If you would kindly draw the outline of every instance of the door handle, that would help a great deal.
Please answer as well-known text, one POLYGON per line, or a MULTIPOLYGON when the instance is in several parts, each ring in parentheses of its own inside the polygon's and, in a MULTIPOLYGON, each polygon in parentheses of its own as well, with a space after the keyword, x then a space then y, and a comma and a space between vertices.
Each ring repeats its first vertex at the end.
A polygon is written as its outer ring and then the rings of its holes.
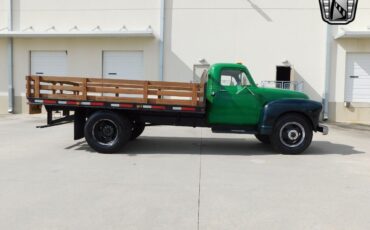
POLYGON ((45 73, 43 72, 36 72, 36 75, 43 75, 45 73))
POLYGON ((211 96, 216 96, 217 93, 222 92, 227 92, 227 90, 223 89, 219 90, 217 92, 213 91, 211 94, 211 96))
POLYGON ((360 77, 358 76, 350 76, 350 78, 354 79, 358 79, 360 77))

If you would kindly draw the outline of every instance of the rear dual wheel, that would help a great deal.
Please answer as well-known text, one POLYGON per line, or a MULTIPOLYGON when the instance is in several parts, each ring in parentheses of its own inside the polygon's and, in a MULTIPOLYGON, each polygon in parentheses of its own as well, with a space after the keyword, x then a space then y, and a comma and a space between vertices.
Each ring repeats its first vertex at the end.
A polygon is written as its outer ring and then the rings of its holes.
POLYGON ((84 130, 85 138, 90 147, 100 153, 115 153, 120 151, 127 142, 131 139, 133 132, 133 125, 131 121, 125 117, 112 112, 107 111, 103 111, 94 113, 86 122, 84 130))

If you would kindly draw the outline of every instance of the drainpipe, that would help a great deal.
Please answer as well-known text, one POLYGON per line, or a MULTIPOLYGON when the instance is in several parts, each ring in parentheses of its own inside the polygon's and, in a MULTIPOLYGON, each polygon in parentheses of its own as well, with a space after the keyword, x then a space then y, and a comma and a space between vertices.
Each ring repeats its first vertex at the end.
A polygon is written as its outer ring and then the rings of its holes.
POLYGON ((159 54, 159 75, 160 81, 163 81, 164 79, 164 41, 165 23, 165 0, 161 0, 160 5, 161 3, 160 10, 160 35, 159 54))
MULTIPOLYGON (((14 113, 14 81, 13 77, 14 73, 13 72, 13 39, 11 36, 8 41, 8 112, 10 113, 14 113)), ((9 32, 13 32, 13 4, 12 0, 9 0, 9 9, 8 28, 9 32)))
POLYGON ((323 120, 327 120, 329 117, 329 99, 331 71, 331 64, 332 60, 331 56, 332 48, 332 26, 327 24, 326 29, 326 58, 325 63, 326 61, 325 78, 325 87, 323 103, 324 104, 323 109, 323 120))

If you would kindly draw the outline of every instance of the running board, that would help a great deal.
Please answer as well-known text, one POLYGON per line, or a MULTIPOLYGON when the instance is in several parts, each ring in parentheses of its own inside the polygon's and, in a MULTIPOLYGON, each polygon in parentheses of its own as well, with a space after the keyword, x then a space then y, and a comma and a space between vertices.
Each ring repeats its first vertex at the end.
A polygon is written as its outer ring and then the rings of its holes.
POLYGON ((255 134, 258 132, 253 128, 221 128, 212 128, 212 132, 215 133, 225 133, 242 134, 255 134))

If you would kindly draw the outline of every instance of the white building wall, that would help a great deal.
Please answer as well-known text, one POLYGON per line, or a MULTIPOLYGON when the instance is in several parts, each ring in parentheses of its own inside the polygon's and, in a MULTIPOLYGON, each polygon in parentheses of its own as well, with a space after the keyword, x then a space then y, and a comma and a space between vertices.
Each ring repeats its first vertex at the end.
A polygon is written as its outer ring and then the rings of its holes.
POLYGON ((44 31, 55 25, 57 31, 68 31, 75 26, 84 31, 89 31, 93 29, 97 26, 100 26, 102 30, 118 30, 125 25, 129 30, 144 29, 149 25, 156 29, 156 33, 158 33, 159 0, 106 0, 102 1, 80 0, 31 0, 13 0, 14 10, 14 30, 22 30, 31 26, 38 31, 44 31))
POLYGON ((9 0, 0 0, 0 30, 5 29, 7 26, 8 28, 9 8, 9 0))
POLYGON ((292 64, 295 70, 296 79, 305 81, 305 90, 314 100, 320 100, 324 90, 325 62, 325 25, 321 20, 318 2, 314 1, 295 1, 291 0, 273 1, 269 0, 259 1, 235 0, 223 1, 205 0, 201 1, 193 0, 167 0, 166 29, 165 80, 173 79, 187 81, 192 79, 192 65, 204 57, 209 63, 222 62, 242 62, 247 65, 258 84, 263 80, 274 80, 276 76, 276 66, 287 60, 292 64))

